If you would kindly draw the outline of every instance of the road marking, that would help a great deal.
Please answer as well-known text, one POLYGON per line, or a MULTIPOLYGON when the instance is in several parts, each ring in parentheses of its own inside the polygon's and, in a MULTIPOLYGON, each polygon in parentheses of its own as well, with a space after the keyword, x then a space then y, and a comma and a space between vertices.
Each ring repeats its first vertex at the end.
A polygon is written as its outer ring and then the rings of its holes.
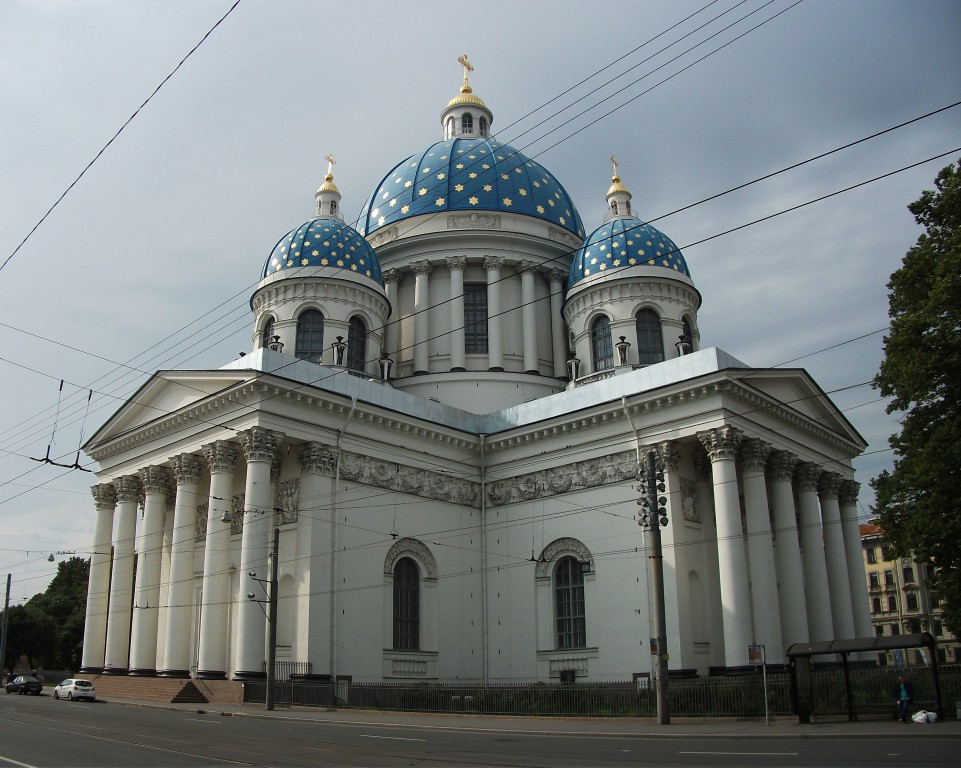
POLYGON ((0 761, 25 768, 37 768, 29 764, 18 761, 12 758, 10 758, 0 755, 0 761))
POLYGON ((796 756, 800 753, 794 752, 743 752, 721 751, 681 751, 677 754, 692 755, 707 755, 730 756, 796 756))
POLYGON ((222 722, 205 718, 185 718, 185 720, 215 724, 222 724, 222 722))
POLYGON ((388 736, 380 736, 374 735, 362 734, 362 737, 375 739, 398 740, 420 742, 425 742, 427 739, 413 738, 396 737, 388 736))

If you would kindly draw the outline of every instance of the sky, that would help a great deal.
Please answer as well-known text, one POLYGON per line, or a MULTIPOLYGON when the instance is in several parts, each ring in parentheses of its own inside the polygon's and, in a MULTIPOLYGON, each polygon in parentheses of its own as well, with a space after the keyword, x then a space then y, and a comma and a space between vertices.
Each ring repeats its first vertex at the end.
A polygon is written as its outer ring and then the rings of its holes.
MULTIPOLYGON (((484 3, 269 0, 221 0, 7 0, 0 5, 0 383, 0 574, 12 573, 11 605, 44 590, 66 552, 88 557, 93 535, 95 474, 33 462, 47 454, 73 465, 79 446, 157 369, 218 368, 252 347, 253 318, 247 303, 275 241, 308 218, 331 152, 346 219, 355 217, 384 174, 398 162, 441 138, 440 112, 460 88, 462 53, 475 65, 470 85, 494 112, 493 134, 551 170, 574 199, 588 232, 603 222, 614 154, 637 213, 670 236, 681 248, 703 300, 698 319, 702 347, 716 346, 755 367, 804 367, 870 445, 855 462, 864 516, 874 502, 869 480, 894 462, 886 441, 898 424, 870 383, 882 358, 888 308, 886 283, 921 231, 907 209, 944 166, 961 158, 961 107, 954 108, 709 201, 712 196, 961 101, 961 4, 954 0, 656 0, 595 4, 565 0, 484 3), (773 215, 856 185, 862 186, 780 215, 773 215), (179 67, 182 60, 226 13, 226 17, 179 67)), ((79 466, 95 469, 81 452, 79 466)))

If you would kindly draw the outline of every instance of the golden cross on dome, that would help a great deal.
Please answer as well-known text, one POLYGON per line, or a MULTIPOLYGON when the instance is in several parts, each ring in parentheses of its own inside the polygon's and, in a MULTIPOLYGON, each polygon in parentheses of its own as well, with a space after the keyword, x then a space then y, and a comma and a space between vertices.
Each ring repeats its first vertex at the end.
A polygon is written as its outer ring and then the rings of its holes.
POLYGON ((328 166, 327 175, 332 177, 333 166, 337 163, 332 154, 327 154, 324 159, 328 162, 328 166))
POLYGON ((474 66, 469 62, 468 55, 464 54, 456 59, 464 68, 464 78, 463 87, 469 89, 468 77, 468 73, 474 71, 474 66))
POLYGON ((610 156, 610 161, 612 162, 614 169, 614 175, 617 175, 617 171, 618 163, 615 155, 610 156))

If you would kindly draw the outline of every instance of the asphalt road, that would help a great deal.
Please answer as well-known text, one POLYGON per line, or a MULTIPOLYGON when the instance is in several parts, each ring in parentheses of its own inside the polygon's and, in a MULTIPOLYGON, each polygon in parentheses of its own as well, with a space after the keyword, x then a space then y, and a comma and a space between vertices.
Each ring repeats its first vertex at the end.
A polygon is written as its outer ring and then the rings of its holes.
POLYGON ((280 713, 271 717, 254 710, 234 713, 134 706, 117 703, 54 701, 52 697, 0 696, 0 764, 26 767, 205 766, 579 766, 893 766, 959 766, 961 741, 956 730, 939 732, 936 726, 884 725, 884 731, 818 734, 766 733, 763 723, 726 735, 723 725, 697 733, 697 728, 664 726, 654 734, 649 726, 632 733, 631 722, 487 719, 352 713, 348 720, 321 711, 280 713))

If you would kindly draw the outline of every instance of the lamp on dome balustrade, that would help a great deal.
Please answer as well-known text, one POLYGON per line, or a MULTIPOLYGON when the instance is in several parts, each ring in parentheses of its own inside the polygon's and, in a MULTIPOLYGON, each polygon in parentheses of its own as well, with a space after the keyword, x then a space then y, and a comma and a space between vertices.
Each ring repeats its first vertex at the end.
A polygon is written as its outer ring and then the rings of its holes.
POLYGON ((618 366, 624 366, 628 365, 628 350, 631 344, 626 341, 626 336, 620 336, 618 342, 614 345, 616 349, 618 358, 618 366))
POLYGON ((681 335, 678 342, 674 343, 679 356, 683 356, 692 353, 691 344, 689 340, 685 335, 681 335))
POLYGON ((268 343, 268 348, 273 351, 280 353, 282 353, 284 346, 283 342, 280 341, 280 335, 275 335, 271 337, 268 343))
POLYGON ((383 351, 378 361, 380 368, 381 378, 384 382, 388 382, 390 379, 391 369, 393 364, 393 360, 388 355, 386 351, 383 351))
POLYGON ((332 345, 334 360, 334 365, 337 366, 343 367, 347 348, 347 343, 343 341, 343 336, 337 336, 336 341, 332 345))
POLYGON ((576 356, 571 358, 567 361, 568 369, 568 377, 570 381, 575 381, 578 377, 579 373, 580 361, 576 356))

